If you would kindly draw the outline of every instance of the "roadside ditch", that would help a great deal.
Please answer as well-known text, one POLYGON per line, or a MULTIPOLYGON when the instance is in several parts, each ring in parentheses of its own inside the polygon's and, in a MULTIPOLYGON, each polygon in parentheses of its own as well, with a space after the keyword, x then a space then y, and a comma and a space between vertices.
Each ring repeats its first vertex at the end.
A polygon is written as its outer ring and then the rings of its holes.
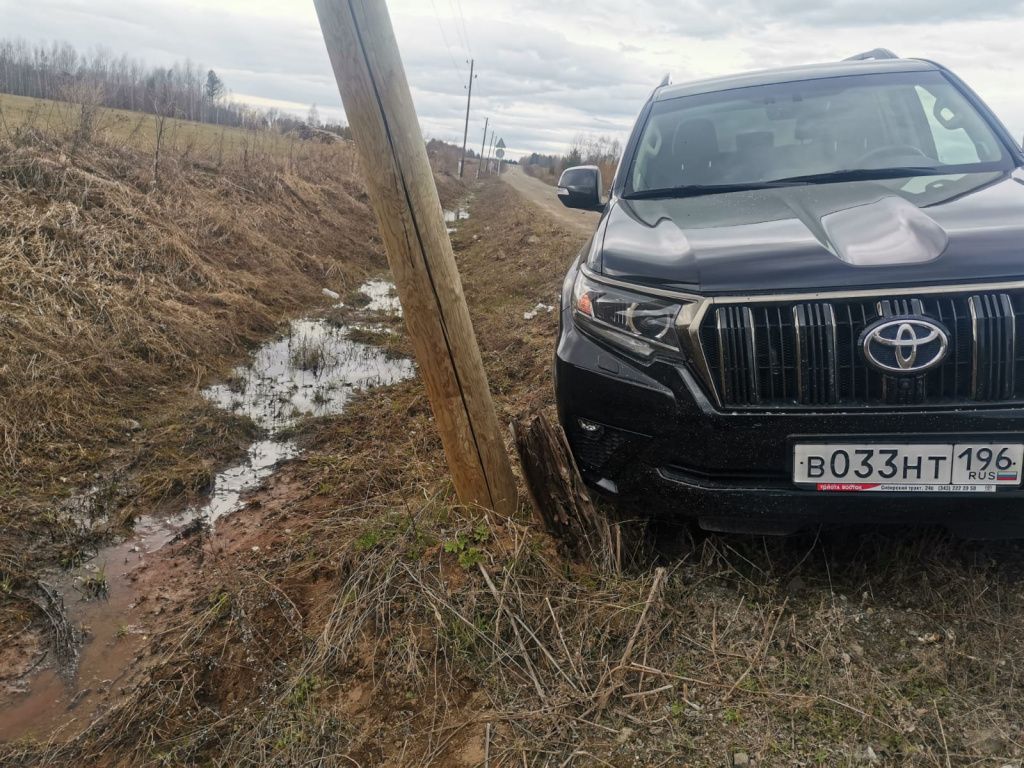
MULTIPOLYGON (((93 557, 71 569, 53 568, 40 583, 55 614, 50 623, 62 629, 46 651, 26 661, 23 673, 7 680, 0 691, 10 704, 0 707, 0 741, 51 735, 73 724, 89 721, 107 694, 121 685, 134 657, 148 639, 144 614, 163 612, 166 607, 148 605, 146 596, 137 586, 139 571, 153 555, 172 542, 209 534, 218 521, 245 508, 246 495, 258 489, 283 463, 301 456, 302 450, 294 435, 307 420, 341 414, 355 394, 415 377, 415 362, 378 342, 394 337, 403 311, 393 283, 384 276, 367 280, 351 295, 344 298, 326 288, 323 294, 336 303, 312 315, 290 321, 285 331, 260 346, 228 378, 201 391, 204 398, 219 409, 252 422, 254 438, 242 459, 216 473, 207 496, 173 513, 144 514, 136 518, 130 536, 100 548, 93 557)), ((66 502, 65 511, 87 520, 102 502, 103 488, 96 486, 66 502)), ((464 203, 444 212, 450 234, 470 215, 464 203)))
MULTIPOLYGON (((357 294, 365 303, 354 309, 338 303, 344 323, 333 317, 309 317, 291 321, 285 333, 256 349, 248 363, 235 369, 229 380, 204 389, 202 395, 217 407, 253 421, 257 435, 242 461, 217 472, 208 497, 171 515, 142 515, 136 519, 131 536, 100 549, 95 556, 72 570, 52 570, 45 584, 66 613, 65 649, 56 665, 38 661, 40 671, 31 671, 12 686, 14 704, 0 711, 0 740, 49 732, 71 720, 90 716, 94 702, 116 685, 144 637, 138 615, 148 610, 135 586, 137 570, 146 560, 170 542, 208 531, 217 521, 243 508, 245 495, 254 490, 284 462, 298 457, 302 450, 292 436, 302 420, 339 414, 356 393, 414 377, 415 363, 357 338, 395 332, 382 322, 400 315, 402 309, 389 280, 375 279, 362 284, 357 294)), ((71 502, 85 513, 99 489, 94 489, 71 502)))

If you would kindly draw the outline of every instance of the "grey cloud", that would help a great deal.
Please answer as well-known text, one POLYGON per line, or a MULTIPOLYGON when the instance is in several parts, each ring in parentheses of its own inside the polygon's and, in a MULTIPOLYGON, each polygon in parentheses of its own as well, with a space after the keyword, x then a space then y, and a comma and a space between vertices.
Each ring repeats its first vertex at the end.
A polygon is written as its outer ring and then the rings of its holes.
POLYGON ((616 22, 627 23, 632 30, 654 35, 669 33, 692 37, 722 37, 775 24, 820 27, 857 27, 906 23, 917 24, 1018 17, 1024 9, 1023 0, 993 0, 982 2, 975 0, 870 0, 731 0, 632 0, 628 4, 617 0, 591 0, 584 4, 574 4, 570 13, 562 3, 552 3, 547 0, 522 0, 524 13, 549 18, 572 18, 572 23, 580 27, 616 27, 616 22))
POLYGON ((840 0, 827 4, 810 0, 770 0, 766 6, 766 13, 772 20, 819 26, 859 26, 914 23, 918 24, 1014 17, 1019 15, 1024 5, 1020 0, 988 0, 984 2, 957 0, 902 0, 898 3, 891 0, 840 0))
MULTIPOLYGON (((478 61, 479 77, 474 85, 475 123, 480 123, 478 129, 471 125, 471 133, 482 129, 483 115, 489 115, 513 151, 557 151, 580 130, 625 133, 646 97, 657 81, 657 75, 649 66, 622 59, 604 48, 573 43, 557 32, 504 22, 491 22, 474 35, 474 48, 487 53, 478 61)), ((433 91, 441 101, 438 85, 421 75, 428 70, 437 73, 439 79, 457 89, 457 104, 446 107, 453 119, 462 115, 464 94, 458 74, 452 70, 447 51, 423 36, 412 33, 424 20, 398 17, 395 26, 411 82, 418 91, 433 91)), ((437 103, 419 107, 425 126, 440 114, 437 103)), ((461 138, 461 124, 456 121, 453 138, 461 138)), ((417 98, 418 105, 427 101, 417 98)))

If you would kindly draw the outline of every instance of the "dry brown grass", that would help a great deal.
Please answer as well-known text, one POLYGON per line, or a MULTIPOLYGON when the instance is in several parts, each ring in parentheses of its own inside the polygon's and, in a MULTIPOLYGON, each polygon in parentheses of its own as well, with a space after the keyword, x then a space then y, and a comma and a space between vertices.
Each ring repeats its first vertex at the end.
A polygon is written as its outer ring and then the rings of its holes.
MULTIPOLYGON (((102 136, 105 141, 132 148, 149 156, 152 165, 161 120, 153 115, 99 106, 97 94, 89 94, 89 86, 81 86, 67 94, 68 101, 55 101, 0 94, 0 137, 11 139, 16 132, 30 130, 66 139, 69 152, 80 144, 89 145, 93 136, 102 136)), ((304 141, 295 134, 284 135, 271 131, 221 126, 169 118, 164 121, 163 150, 167 158, 211 164, 218 166, 244 164, 250 160, 258 166, 269 156, 277 162, 310 166, 306 161, 323 158, 317 141, 304 141)), ((356 164, 354 153, 347 152, 340 169, 345 177, 351 176, 356 164)), ((333 171, 339 170, 338 163, 332 163, 333 171)))
MULTIPOLYGON (((723 766, 743 751, 763 765, 848 766, 873 763, 899 766, 1019 765, 1024 748, 1024 707, 1018 694, 1024 662, 1024 602, 1018 545, 967 545, 935 533, 866 531, 776 540, 735 537, 666 537, 654 560, 620 576, 564 563, 525 511, 510 520, 455 505, 422 388, 414 380, 358 400, 345 416, 306 425, 306 460, 289 468, 209 549, 193 578, 194 600, 156 638, 128 694, 81 735, 65 744, 12 746, 0 755, 13 765, 158 765, 723 766)), ((502 419, 552 402, 548 370, 556 318, 521 319, 538 300, 550 301, 577 241, 521 203, 506 186, 491 183, 478 190, 472 217, 455 236, 460 267, 502 419)))
MULTIPOLYGON (((355 154, 349 144, 304 143, 291 155, 270 152, 271 138, 259 136, 240 153, 221 157, 219 167, 189 144, 169 144, 162 156, 159 187, 153 184, 153 154, 100 120, 84 139, 64 104, 52 107, 71 123, 25 117, 0 123, 0 422, 0 581, 13 596, 32 588, 31 571, 43 562, 73 563, 106 532, 127 522, 137 510, 206 488, 216 465, 245 450, 251 428, 206 406, 197 388, 228 369, 256 340, 271 333, 285 317, 322 301, 321 287, 347 290, 385 266, 361 184, 353 174, 355 154), (62 500, 98 485, 109 503, 87 512, 65 508, 62 500)), ((0 600, 0 628, 15 626, 24 618, 25 604, 0 600)))

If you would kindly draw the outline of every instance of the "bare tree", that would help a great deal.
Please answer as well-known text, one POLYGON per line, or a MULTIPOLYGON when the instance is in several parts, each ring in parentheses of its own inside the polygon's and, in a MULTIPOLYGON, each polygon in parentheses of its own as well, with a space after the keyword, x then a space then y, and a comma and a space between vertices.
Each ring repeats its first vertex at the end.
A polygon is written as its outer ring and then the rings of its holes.
POLYGON ((585 133, 579 133, 574 138, 567 153, 553 169, 557 173, 566 168, 583 164, 598 166, 601 170, 603 180, 607 185, 611 182, 620 159, 622 150, 620 141, 615 138, 603 135, 599 136, 585 133))
POLYGON ((153 171, 153 187, 159 189, 161 152, 166 133, 167 120, 175 114, 175 93, 170 84, 170 77, 155 77, 152 105, 152 111, 155 115, 156 138, 153 171))
POLYGON ((240 126, 244 118, 244 108, 230 102, 226 85, 214 71, 204 69, 189 61, 179 63, 168 69, 150 68, 140 61, 116 56, 110 51, 100 48, 86 56, 78 53, 70 44, 60 43, 31 45, 23 40, 0 39, 0 92, 43 99, 66 100, 82 82, 103 87, 103 107, 152 112, 156 82, 174 92, 178 115, 186 119, 240 126))
POLYGON ((77 125, 71 130, 71 154, 76 154, 81 147, 92 142, 106 94, 104 85, 97 80, 86 80, 82 79, 69 81, 62 89, 62 96, 64 100, 79 105, 79 119, 77 125))
MULTIPOLYGON (((215 71, 211 69, 207 74, 203 93, 205 104, 212 105, 213 118, 213 122, 218 123, 219 121, 217 108, 225 92, 225 85, 215 71)), ((204 113, 204 119, 209 120, 208 115, 204 113)))

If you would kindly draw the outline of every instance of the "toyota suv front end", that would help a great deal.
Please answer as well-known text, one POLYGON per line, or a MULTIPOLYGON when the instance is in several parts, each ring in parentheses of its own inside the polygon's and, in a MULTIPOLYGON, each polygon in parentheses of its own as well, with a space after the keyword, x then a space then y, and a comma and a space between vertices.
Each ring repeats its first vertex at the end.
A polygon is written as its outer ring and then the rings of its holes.
POLYGON ((1016 532, 1024 500, 1024 154, 1001 123, 964 83, 936 63, 884 57, 757 73, 656 89, 637 121, 606 202, 601 202, 599 171, 588 166, 565 171, 558 194, 567 206, 603 210, 597 229, 564 280, 555 373, 559 413, 579 469, 588 482, 610 496, 695 519, 714 530, 785 531, 837 521, 919 522, 1002 533, 1016 532))

